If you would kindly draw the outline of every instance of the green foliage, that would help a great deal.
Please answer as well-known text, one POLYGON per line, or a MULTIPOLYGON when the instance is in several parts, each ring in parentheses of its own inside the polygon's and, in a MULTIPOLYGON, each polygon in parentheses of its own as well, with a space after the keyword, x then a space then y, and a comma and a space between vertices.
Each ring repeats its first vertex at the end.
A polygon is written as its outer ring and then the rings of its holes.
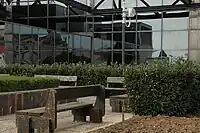
POLYGON ((59 85, 59 80, 50 78, 37 78, 21 76, 0 76, 0 92, 7 92, 16 91, 31 90, 40 89, 49 88, 58 87, 59 85))
POLYGON ((123 65, 111 64, 109 67, 105 64, 97 64, 99 65, 79 63, 75 64, 64 64, 42 65, 30 66, 32 65, 10 65, 5 69, 0 69, 0 73, 7 73, 13 75, 21 75, 32 76, 35 74, 57 75, 76 76, 78 77, 78 85, 82 85, 99 84, 106 85, 106 81, 107 77, 124 76, 125 78, 125 86, 127 90, 129 96, 130 104, 130 108, 133 113, 141 115, 159 115, 157 114, 172 115, 183 116, 189 114, 198 113, 200 106, 200 64, 195 62, 187 61, 180 58, 173 62, 168 62, 156 61, 150 64, 130 65, 123 65))
POLYGON ((33 76, 34 74, 34 66, 32 65, 27 65, 29 64, 25 65, 15 64, 10 64, 12 65, 8 65, 5 69, 0 69, 1 71, 1 73, 6 73, 11 75, 24 76, 33 76))
POLYGON ((44 65, 39 65, 35 67, 35 74, 57 75, 76 76, 78 77, 78 85, 84 85, 99 84, 106 85, 106 80, 108 76, 123 76, 123 67, 120 65, 112 64, 114 65, 108 66, 105 64, 97 64, 99 65, 80 63, 75 64, 71 63, 73 64, 62 64, 44 65))
POLYGON ((141 65, 134 67, 130 67, 125 73, 126 78, 125 83, 126 87, 127 87, 130 98, 130 107, 132 111, 136 114, 143 115, 156 115, 160 114, 169 115, 184 116, 188 114, 193 114, 199 112, 200 102, 200 71, 199 72, 200 67, 199 64, 189 61, 185 61, 179 58, 175 63, 171 64, 163 64, 159 62, 155 62, 151 65, 141 65))

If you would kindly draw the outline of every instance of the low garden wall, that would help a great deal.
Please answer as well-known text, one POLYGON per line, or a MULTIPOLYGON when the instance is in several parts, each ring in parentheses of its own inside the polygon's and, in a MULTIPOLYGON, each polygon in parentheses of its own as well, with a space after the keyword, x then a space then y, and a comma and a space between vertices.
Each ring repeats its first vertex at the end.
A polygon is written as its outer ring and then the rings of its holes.
POLYGON ((26 109, 43 106, 44 101, 43 103, 44 98, 46 98, 44 93, 43 90, 45 88, 51 88, 58 87, 59 85, 59 80, 50 78, 37 78, 21 76, 0 76, 0 116, 15 113, 17 110, 26 109))
POLYGON ((45 101, 44 103, 46 97, 44 92, 41 88, 41 90, 21 91, 17 92, 10 92, 0 93, 0 116, 2 116, 15 113, 17 110, 28 109, 33 108, 40 107, 44 106, 45 101))

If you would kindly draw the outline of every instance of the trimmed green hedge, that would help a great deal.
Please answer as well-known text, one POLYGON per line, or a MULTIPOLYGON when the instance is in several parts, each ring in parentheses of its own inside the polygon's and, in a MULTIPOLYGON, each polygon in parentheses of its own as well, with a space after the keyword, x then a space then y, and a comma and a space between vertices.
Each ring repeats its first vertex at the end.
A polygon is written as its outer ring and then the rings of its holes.
POLYGON ((178 59, 175 63, 160 62, 160 61, 149 64, 133 65, 115 65, 115 64, 108 66, 105 64, 94 65, 92 64, 64 64, 42 65, 35 66, 27 65, 10 65, 4 69, 0 69, 0 73, 7 73, 13 75, 21 75, 32 76, 35 74, 68 75, 69 76, 78 76, 78 85, 101 84, 106 86, 106 78, 112 76, 125 76, 125 85, 128 90, 128 93, 130 97, 130 108, 133 113, 140 115, 157 115, 159 114, 185 116, 183 115, 198 113, 200 106, 200 67, 199 63, 178 59))
POLYGON ((31 90, 40 89, 49 88, 58 87, 59 85, 59 80, 50 78, 37 78, 21 76, 0 76, 0 92, 7 92, 16 91, 31 90))
POLYGON ((159 114, 173 116, 184 116, 188 114, 194 114, 199 113, 200 105, 200 68, 199 64, 189 61, 179 60, 173 64, 166 65, 156 62, 152 65, 146 65, 148 66, 141 65, 133 68, 129 68, 129 71, 125 72, 126 77, 125 84, 128 89, 128 93, 130 97, 130 107, 132 111, 136 114, 143 115, 152 115, 154 116, 159 114))
POLYGON ((43 65, 39 65, 35 66, 31 65, 20 65, 18 64, 8 65, 8 67, 4 69, 0 69, 0 73, 6 73, 11 75, 24 76, 34 76, 34 74, 45 75, 60 75, 73 76, 77 76, 78 78, 78 85, 82 85, 101 84, 106 85, 106 78, 109 76, 123 76, 123 66, 114 65, 110 66, 108 66, 105 64, 94 65, 92 64, 83 64, 80 63, 76 64, 63 64, 43 65))

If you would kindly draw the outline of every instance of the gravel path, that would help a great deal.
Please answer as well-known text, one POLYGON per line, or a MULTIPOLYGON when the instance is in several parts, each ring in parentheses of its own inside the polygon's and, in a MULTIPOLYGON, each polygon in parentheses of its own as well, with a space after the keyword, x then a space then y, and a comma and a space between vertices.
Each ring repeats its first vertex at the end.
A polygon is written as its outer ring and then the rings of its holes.
MULTIPOLYGON (((119 113, 115 113, 111 112, 111 109, 109 104, 109 100, 107 98, 106 103, 106 114, 103 119, 103 123, 98 124, 86 122, 72 122, 73 118, 71 114, 71 111, 62 112, 58 114, 58 128, 56 129, 56 133, 86 133, 93 130, 104 127, 108 126, 121 121, 121 114, 119 113)), ((17 133, 16 129, 15 120, 15 115, 12 115, 8 116, 0 117, 0 133, 17 133)), ((94 102, 94 97, 91 97, 87 98, 79 99, 79 101, 90 102, 94 102)), ((125 119, 131 118, 133 116, 130 114, 125 114, 125 119)))

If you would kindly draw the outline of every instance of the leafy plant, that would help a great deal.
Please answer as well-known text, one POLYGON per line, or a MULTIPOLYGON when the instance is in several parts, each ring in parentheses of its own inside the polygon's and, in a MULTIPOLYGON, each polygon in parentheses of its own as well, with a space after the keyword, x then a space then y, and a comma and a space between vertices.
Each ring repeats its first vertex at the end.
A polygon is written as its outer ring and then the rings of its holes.
MULTIPOLYGON (((105 64, 89 64, 81 63, 73 64, 75 63, 67 64, 68 63, 60 64, 56 63, 52 65, 38 65, 34 66, 30 65, 18 65, 20 64, 9 65, 5 68, 0 69, 0 73, 5 73, 13 75, 17 75, 34 76, 34 74, 58 75, 77 76, 78 78, 78 85, 82 85, 99 84, 106 85, 106 81, 107 77, 115 76, 125 77, 125 87, 127 88, 127 92, 129 96, 130 104, 130 108, 133 113, 141 115, 158 115, 158 114, 183 116, 189 114, 193 114, 198 112, 200 107, 200 63, 190 61, 180 58, 173 62, 169 62, 155 61, 151 64, 129 65, 124 65, 112 64, 108 66, 105 64)), ((39 80, 37 87, 30 87, 31 85, 25 88, 32 89, 44 88, 43 82, 45 82, 45 86, 51 84, 52 80, 44 81, 39 80)), ((18 88, 15 81, 11 86, 7 85, 12 81, 0 82, 3 87, 5 83, 10 89, 11 87, 10 91, 16 88, 18 88)), ((29 80, 22 81, 24 82, 18 81, 20 86, 24 86, 30 82, 29 80)), ((31 84, 36 81, 31 78, 31 84)))
POLYGON ((15 91, 32 90, 48 88, 58 87, 59 85, 59 80, 50 78, 37 78, 21 76, 0 76, 0 92, 10 92, 15 91))

